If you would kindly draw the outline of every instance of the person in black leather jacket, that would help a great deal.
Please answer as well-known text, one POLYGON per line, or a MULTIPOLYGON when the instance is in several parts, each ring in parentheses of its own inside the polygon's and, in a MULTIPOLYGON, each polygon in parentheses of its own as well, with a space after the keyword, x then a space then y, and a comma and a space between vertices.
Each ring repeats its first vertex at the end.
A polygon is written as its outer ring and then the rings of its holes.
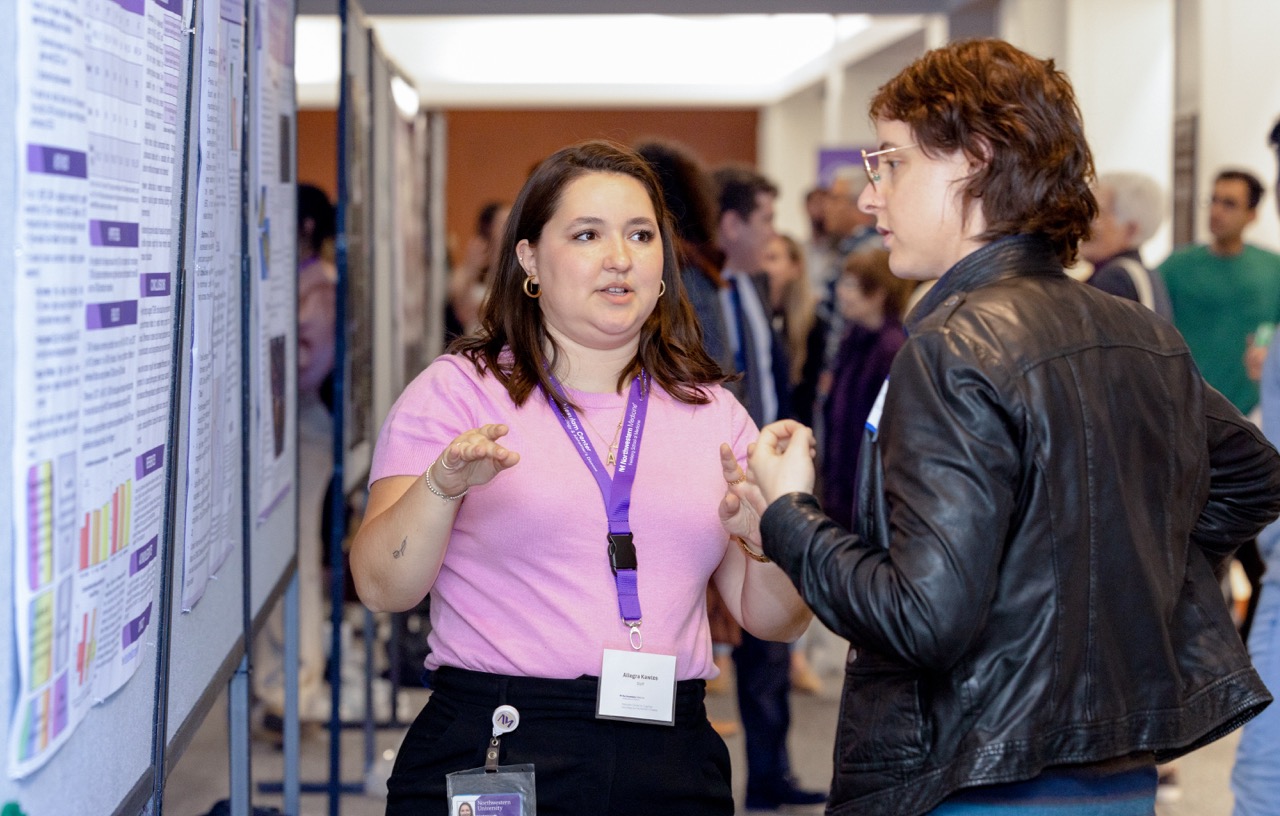
POLYGON ((796 422, 766 426, 750 460, 751 478, 760 490, 762 550, 784 568, 824 624, 851 641, 827 814, 945 814, 995 804, 1007 814, 1050 801, 1093 814, 1152 813, 1156 764, 1217 739, 1252 717, 1271 701, 1235 632, 1215 579, 1234 549, 1280 513, 1280 456, 1224 397, 1205 384, 1174 327, 1144 308, 1078 283, 1063 274, 1097 209, 1089 185, 1094 170, 1071 85, 1061 71, 1001 41, 976 39, 930 51, 879 90, 870 107, 881 149, 866 155, 871 183, 859 203, 876 217, 896 276, 938 282, 907 318, 908 340, 897 356, 864 440, 853 532, 826 518, 813 496, 812 433, 796 422))

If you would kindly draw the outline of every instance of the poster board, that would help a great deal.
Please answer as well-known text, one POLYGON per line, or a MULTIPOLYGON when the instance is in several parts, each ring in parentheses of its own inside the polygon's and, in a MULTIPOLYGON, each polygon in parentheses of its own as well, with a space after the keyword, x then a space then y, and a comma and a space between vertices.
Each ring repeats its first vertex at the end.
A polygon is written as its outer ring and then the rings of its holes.
POLYGON ((106 812, 144 805, 154 781, 152 737, 161 653, 162 587, 172 523, 172 501, 176 275, 187 78, 187 14, 182 0, 102 3, 22 1, 6 8, 3 30, 15 69, 6 73, 6 110, 14 113, 0 140, 12 196, 0 211, 6 255, 16 260, 7 295, 5 393, 11 394, 0 427, 8 492, 1 512, 13 555, 0 569, 0 579, 14 589, 0 619, 17 665, 3 675, 9 763, 0 794, 29 813, 106 812))
POLYGON ((292 374, 295 338, 292 3, 161 0, 21 0, 1 14, 0 43, 16 62, 0 83, 0 99, 14 116, 0 130, 0 177, 15 194, 0 209, 0 251, 15 259, 0 348, 15 363, 0 371, 0 438, 0 484, 7 490, 0 514, 14 556, 0 561, 0 579, 22 596, 0 607, 0 623, 17 664, 0 674, 10 761, 0 795, 31 816, 72 813, 137 813, 145 809, 245 653, 246 634, 292 573, 297 509, 289 500, 297 455, 289 445, 294 406, 286 401, 281 429, 279 395, 293 391, 269 372, 292 374), (283 244, 253 260, 243 251, 259 217, 286 226, 283 244), (243 178, 271 188, 252 208, 243 178), (260 36, 266 55, 249 49, 253 36, 260 36), (278 365, 279 336, 284 335, 286 361, 278 365), (274 474, 255 468, 269 454, 274 474), (272 546, 245 546, 260 537, 272 546))

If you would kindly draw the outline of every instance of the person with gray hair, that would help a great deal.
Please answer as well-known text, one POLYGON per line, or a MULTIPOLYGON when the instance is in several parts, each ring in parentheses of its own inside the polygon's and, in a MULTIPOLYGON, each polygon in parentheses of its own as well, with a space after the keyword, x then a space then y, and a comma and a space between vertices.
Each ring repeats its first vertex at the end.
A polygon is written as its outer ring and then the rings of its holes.
POLYGON ((1080 244, 1080 256, 1094 265, 1095 271, 1087 281, 1090 285, 1114 295, 1139 302, 1166 319, 1172 320, 1170 300, 1162 278, 1151 271, 1142 260, 1139 249, 1159 229, 1164 217, 1164 195, 1158 183, 1146 175, 1135 172, 1113 172, 1100 175, 1095 185, 1098 212, 1091 225, 1091 236, 1080 244))

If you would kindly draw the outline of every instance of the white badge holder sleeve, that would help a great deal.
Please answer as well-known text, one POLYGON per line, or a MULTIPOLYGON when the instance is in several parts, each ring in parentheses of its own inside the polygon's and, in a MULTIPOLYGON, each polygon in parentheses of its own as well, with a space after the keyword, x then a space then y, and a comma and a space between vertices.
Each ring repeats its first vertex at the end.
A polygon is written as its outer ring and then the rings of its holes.
POLYGON ((519 723, 519 713, 513 706, 503 705, 494 710, 492 736, 485 747, 485 767, 451 773, 446 776, 446 788, 449 816, 536 816, 536 794, 533 764, 499 766, 502 735, 516 729, 519 723))

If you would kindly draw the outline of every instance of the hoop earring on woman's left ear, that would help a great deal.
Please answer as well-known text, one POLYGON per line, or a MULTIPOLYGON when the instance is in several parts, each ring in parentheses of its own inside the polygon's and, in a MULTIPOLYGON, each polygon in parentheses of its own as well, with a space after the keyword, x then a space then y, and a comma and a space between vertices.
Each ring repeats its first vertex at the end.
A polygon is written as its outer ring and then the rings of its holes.
POLYGON ((663 296, 666 290, 665 280, 660 280, 659 297, 663 296))
POLYGON ((523 291, 530 299, 537 299, 542 295, 540 286, 533 275, 527 275, 523 284, 523 291))

